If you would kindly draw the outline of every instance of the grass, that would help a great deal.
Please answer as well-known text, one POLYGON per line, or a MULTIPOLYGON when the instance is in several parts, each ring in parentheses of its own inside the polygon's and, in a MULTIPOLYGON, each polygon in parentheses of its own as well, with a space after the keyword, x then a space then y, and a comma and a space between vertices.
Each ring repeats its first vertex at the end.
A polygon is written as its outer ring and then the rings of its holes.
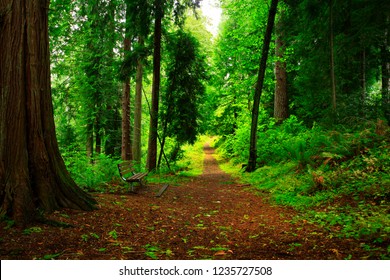
MULTIPOLYGON (((335 228, 340 228, 336 232, 337 237, 362 239, 362 244, 370 244, 371 251, 375 251, 375 247, 384 247, 390 240, 390 150, 389 139, 366 130, 350 133, 332 132, 328 134, 324 131, 310 135, 306 132, 307 142, 303 145, 296 145, 291 140, 291 148, 286 158, 277 162, 270 160, 252 173, 244 173, 242 169, 242 163, 238 163, 236 159, 230 158, 226 159, 226 153, 217 149, 220 167, 244 184, 250 184, 262 193, 266 193, 270 201, 277 204, 293 207, 299 212, 300 218, 320 225, 331 232, 335 228), (294 149, 298 151, 294 156, 294 149)), ((277 150, 281 144, 275 142, 275 148, 270 145, 269 150, 277 150)), ((387 260, 390 256, 390 245, 387 253, 381 256, 387 260)), ((298 134, 297 139, 302 141, 298 134)))
POLYGON ((180 160, 173 165, 169 171, 167 168, 162 168, 158 171, 153 172, 148 175, 147 180, 149 183, 162 184, 167 183, 173 185, 177 185, 181 182, 187 178, 199 176, 203 173, 203 168, 204 156, 203 147, 207 140, 208 142, 208 137, 201 136, 196 143, 192 145, 186 144, 188 145, 183 146, 183 155, 180 160))
POLYGON ((181 167, 182 171, 179 171, 178 175, 186 177, 193 177, 201 175, 203 172, 204 155, 203 148, 208 139, 206 136, 201 136, 195 144, 191 145, 187 145, 183 146, 184 154, 183 158, 177 164, 181 167))

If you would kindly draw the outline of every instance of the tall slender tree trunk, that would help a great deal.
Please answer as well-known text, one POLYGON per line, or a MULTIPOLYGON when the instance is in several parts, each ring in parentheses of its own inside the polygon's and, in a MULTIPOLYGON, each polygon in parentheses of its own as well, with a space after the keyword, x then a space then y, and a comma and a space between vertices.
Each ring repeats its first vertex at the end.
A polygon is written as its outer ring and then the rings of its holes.
POLYGON ((332 106, 332 116, 335 121, 336 117, 336 86, 335 69, 334 48, 334 25, 333 20, 334 22, 333 13, 333 0, 330 0, 329 9, 330 19, 329 23, 330 25, 330 39, 329 37, 330 43, 330 66, 331 86, 332 106))
POLYGON ((150 118, 150 125, 148 146, 147 165, 147 169, 150 171, 156 169, 157 159, 157 149, 158 127, 158 119, 159 99, 160 83, 161 49, 162 23, 163 13, 162 4, 162 0, 155 0, 155 15, 154 38, 154 45, 153 68, 153 73, 152 96, 150 118))
POLYGON ((256 167, 257 155, 257 134, 258 120, 260 100, 262 92, 269 49, 269 47, 272 35, 272 32, 275 20, 275 16, 277 11, 278 0, 272 0, 270 8, 267 22, 267 26, 265 34, 264 39, 262 50, 262 54, 259 68, 258 77, 255 90, 254 101, 252 112, 252 119, 251 128, 250 143, 249 156, 248 163, 246 169, 247 172, 251 172, 255 171, 256 167))
POLYGON ((281 11, 279 20, 276 25, 275 53, 277 60, 275 64, 275 80, 276 78, 274 101, 274 117, 279 124, 289 117, 288 108, 287 79, 286 63, 284 60, 284 52, 285 48, 283 40, 283 32, 282 17, 285 12, 281 11))
POLYGON ((87 157, 92 158, 93 154, 93 145, 94 141, 93 136, 93 127, 94 127, 92 123, 88 123, 86 126, 86 153, 87 157))
MULTIPOLYGON (((142 120, 142 99, 143 77, 143 63, 141 58, 139 58, 137 66, 136 83, 135 107, 134 114, 134 128, 133 151, 133 157, 136 162, 140 164, 141 158, 141 142, 142 128, 141 124, 142 120)), ((140 46, 144 46, 144 40, 140 36, 139 41, 140 46)))
MULTIPOLYGON (((385 118, 386 118, 388 124, 390 125, 390 48, 389 43, 390 33, 388 28, 386 28, 384 36, 384 40, 383 45, 381 49, 381 56, 382 80, 382 106, 385 118)), ((387 25, 385 26, 389 26, 390 18, 388 15, 386 19, 387 25)))
POLYGON ((127 81, 123 83, 122 100, 122 139, 121 156, 122 160, 131 160, 132 158, 131 144, 130 129, 130 79, 127 80, 127 81))
POLYGON ((56 138, 51 94, 48 31, 48 20, 49 0, 1 0, 0 11, 1 16, 0 29, 0 161, 0 214, 10 215, 17 223, 23 225, 36 218, 37 208, 50 212, 63 207, 87 210, 91 210, 95 208, 96 201, 89 195, 77 187, 67 171, 59 150, 56 138))
MULTIPOLYGON (((95 151, 97 155, 101 154, 102 140, 102 126, 101 122, 102 114, 100 107, 100 103, 101 102, 97 101, 96 105, 98 112, 96 113, 95 122, 95 126, 94 124, 95 130, 95 151)), ((101 95, 99 94, 101 93, 97 93, 97 96, 101 95)), ((100 99, 99 97, 98 101, 100 99)))
POLYGON ((362 54, 361 61, 362 59, 361 66, 361 85, 362 89, 361 94, 361 116, 365 117, 365 105, 367 94, 367 88, 366 75, 366 71, 367 65, 366 67, 367 62, 366 55, 366 51, 365 46, 363 50, 362 49, 362 54))
MULTIPOLYGON (((122 100, 122 135, 121 156, 122 160, 132 160, 131 133, 131 128, 130 113, 131 109, 130 105, 131 101, 130 96, 130 78, 126 78, 128 79, 123 83, 122 100)), ((131 50, 131 46, 130 31, 127 27, 125 33, 124 48, 124 52, 125 54, 131 50)), ((129 7, 127 5, 126 12, 126 21, 129 25, 129 13, 132 11, 129 11, 129 7)))

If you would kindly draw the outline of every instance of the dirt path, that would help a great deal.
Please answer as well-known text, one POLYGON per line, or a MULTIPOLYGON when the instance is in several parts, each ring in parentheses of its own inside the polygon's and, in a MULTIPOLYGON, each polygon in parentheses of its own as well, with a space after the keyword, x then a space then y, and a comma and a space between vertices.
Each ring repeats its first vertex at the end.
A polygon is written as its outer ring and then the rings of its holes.
POLYGON ((331 234, 305 222, 294 218, 296 213, 289 208, 274 206, 266 202, 252 190, 241 187, 228 175, 221 171, 213 155, 214 150, 206 145, 205 154, 204 173, 200 176, 187 181, 177 186, 170 186, 162 196, 157 199, 154 195, 161 186, 151 186, 145 191, 135 194, 97 194, 96 197, 100 204, 101 209, 91 212, 80 212, 68 210, 55 213, 50 218, 72 224, 72 228, 59 228, 41 224, 24 231, 13 228, 2 230, 7 224, 1 224, 0 243, 0 259, 24 259, 45 258, 68 259, 325 259, 364 258, 366 253, 361 251, 357 241, 331 238, 331 234))

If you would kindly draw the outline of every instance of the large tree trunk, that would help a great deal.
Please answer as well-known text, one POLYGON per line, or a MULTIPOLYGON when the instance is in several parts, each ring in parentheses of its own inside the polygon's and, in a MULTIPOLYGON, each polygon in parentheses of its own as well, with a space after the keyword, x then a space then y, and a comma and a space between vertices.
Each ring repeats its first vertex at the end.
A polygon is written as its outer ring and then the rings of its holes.
MULTIPOLYGON (((136 83, 135 107, 134 112, 134 126, 133 153, 133 157, 136 162, 140 164, 141 158, 141 132, 142 110, 142 99, 143 77, 143 65, 142 58, 139 58, 137 66, 136 83)), ((144 42, 142 37, 140 37, 139 42, 140 46, 143 46, 144 42)))
MULTIPOLYGON (((274 101, 274 117, 278 123, 282 123, 289 115, 288 108, 287 79, 286 63, 284 60, 284 50, 285 48, 283 40, 283 32, 282 19, 279 20, 276 27, 275 51, 277 60, 275 63, 275 80, 276 78, 274 101)), ((283 11, 280 13, 282 18, 283 11)))
POLYGON ((252 112, 252 119, 251 128, 250 143, 249 158, 248 163, 246 169, 247 172, 251 172, 255 171, 256 167, 257 155, 257 133, 258 119, 260 100, 264 81, 266 66, 271 38, 273 28, 277 9, 278 0, 272 0, 269 12, 266 31, 265 33, 261 59, 259 68, 258 77, 255 90, 254 101, 252 112))
POLYGON ((0 0, 0 93, 0 200, 1 214, 5 214, 13 218, 18 223, 23 224, 32 220, 37 212, 37 207, 49 212, 64 207, 86 210, 91 210, 95 208, 96 201, 89 195, 78 188, 67 171, 59 150, 56 138, 51 94, 49 50, 48 39, 48 18, 49 0, 44 1, 40 0, 0 0))
POLYGON ((162 21, 163 12, 161 0, 155 0, 155 16, 154 39, 154 45, 153 68, 153 73, 152 96, 152 102, 150 116, 150 126, 148 146, 147 164, 147 168, 150 172, 156 168, 157 160, 157 149, 158 127, 158 117, 159 101, 160 79, 161 52, 162 21))

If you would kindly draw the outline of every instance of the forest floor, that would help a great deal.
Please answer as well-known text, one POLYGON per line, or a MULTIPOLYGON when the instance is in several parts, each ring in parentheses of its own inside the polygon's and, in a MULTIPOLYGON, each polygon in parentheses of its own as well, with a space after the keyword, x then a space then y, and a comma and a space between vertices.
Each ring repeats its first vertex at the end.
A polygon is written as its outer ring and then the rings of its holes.
POLYGON ((333 232, 322 229, 304 220, 297 219, 296 212, 290 208, 277 206, 267 201, 267 195, 258 192, 250 186, 243 186, 236 182, 219 168, 212 148, 205 146, 204 173, 199 176, 180 181, 179 185, 170 185, 161 197, 154 196, 162 185, 150 185, 134 194, 123 191, 115 194, 94 194, 99 204, 99 209, 91 212, 65 210, 53 213, 48 218, 70 224, 72 227, 61 227, 44 224, 37 224, 26 229, 19 229, 2 222, 0 233, 0 259, 82 259, 86 260, 105 259, 170 259, 177 260, 200 259, 252 259, 285 260, 296 259, 301 260, 316 259, 325 260, 377 258, 363 249, 359 240, 337 238, 337 227, 333 232))

